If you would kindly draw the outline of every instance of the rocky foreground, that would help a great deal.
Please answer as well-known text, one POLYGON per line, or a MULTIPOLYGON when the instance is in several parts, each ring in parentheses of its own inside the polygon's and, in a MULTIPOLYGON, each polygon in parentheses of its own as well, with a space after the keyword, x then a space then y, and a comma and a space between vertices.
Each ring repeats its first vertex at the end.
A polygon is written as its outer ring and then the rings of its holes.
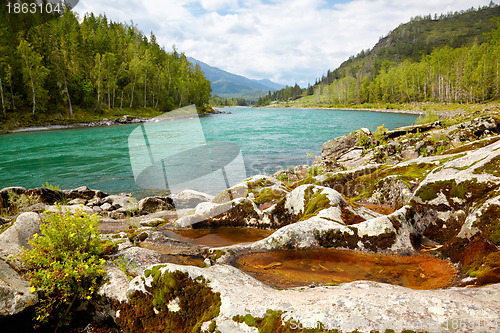
MULTIPOLYGON (((388 131, 381 128, 375 133, 363 129, 325 143, 321 155, 313 166, 301 166, 269 176, 255 176, 214 197, 188 190, 174 197, 153 197, 137 200, 127 195, 111 195, 84 187, 72 190, 8 188, 0 191, 0 206, 4 210, 0 240, 0 317, 15 320, 37 303, 38 299, 12 259, 38 230, 45 211, 56 211, 55 202, 63 202, 63 209, 76 210, 102 215, 101 230, 103 237, 118 244, 116 252, 110 255, 106 265, 109 281, 100 288, 101 304, 93 315, 96 320, 111 320, 125 331, 145 331, 171 327, 216 332, 256 332, 275 327, 270 331, 298 331, 302 328, 363 332, 392 330, 482 332, 500 330, 500 113, 487 110, 479 114, 462 116, 440 122, 388 131), (319 249, 336 248, 369 252, 408 255, 424 253, 448 260, 457 271, 448 288, 433 290, 416 290, 377 282, 359 281, 334 286, 319 284, 281 290, 268 286, 233 266, 236 259, 245 254, 266 251, 319 249), (197 245, 175 235, 178 230, 224 227, 252 227, 275 230, 270 236, 257 241, 220 247, 197 245), (176 295, 165 300, 164 287, 184 285, 176 295), (12 201, 12 193, 33 200, 24 205, 12 201), (196 293, 190 295, 188 286, 198 288, 196 293)), ((261 269, 274 269, 272 264, 261 269)))

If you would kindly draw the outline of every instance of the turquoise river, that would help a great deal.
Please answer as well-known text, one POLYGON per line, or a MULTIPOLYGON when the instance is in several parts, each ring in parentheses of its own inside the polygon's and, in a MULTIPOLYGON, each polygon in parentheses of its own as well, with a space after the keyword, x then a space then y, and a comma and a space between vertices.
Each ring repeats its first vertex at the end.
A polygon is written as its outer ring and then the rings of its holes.
MULTIPOLYGON (((364 127, 374 131, 383 124, 390 129, 413 124, 418 116, 406 114, 359 111, 302 109, 278 109, 228 108, 231 114, 210 115, 193 119, 178 119, 170 122, 175 125, 168 132, 169 139, 174 138, 196 122, 201 125, 204 137, 208 141, 229 142, 239 146, 242 155, 247 176, 259 174, 272 174, 276 171, 302 164, 311 164, 315 158, 311 156, 321 154, 321 145, 326 141, 364 127)), ((146 190, 137 186, 131 164, 129 137, 141 125, 122 125, 106 127, 78 128, 58 130, 14 133, 0 136, 0 188, 11 186, 22 186, 28 188, 38 187, 47 182, 65 188, 73 188, 84 185, 113 194, 120 193, 131 193, 139 198, 153 193, 151 190, 146 190)))

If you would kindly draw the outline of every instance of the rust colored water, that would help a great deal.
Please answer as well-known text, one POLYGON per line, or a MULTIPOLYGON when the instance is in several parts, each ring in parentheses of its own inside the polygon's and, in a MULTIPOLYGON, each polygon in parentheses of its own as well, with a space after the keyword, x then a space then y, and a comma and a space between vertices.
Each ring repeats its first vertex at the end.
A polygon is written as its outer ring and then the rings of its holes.
POLYGON ((265 283, 276 287, 287 288, 308 285, 316 283, 329 284, 350 282, 360 280, 367 280, 398 285, 415 289, 435 289, 449 286, 453 281, 456 273, 455 269, 445 261, 433 257, 429 255, 418 255, 406 256, 374 254, 361 252, 330 249, 323 249, 319 250, 284 251, 276 251, 243 255, 237 259, 234 265, 265 283))
POLYGON ((183 237, 183 240, 199 245, 204 245, 213 247, 226 246, 240 243, 253 242, 263 239, 272 234, 275 231, 254 228, 232 227, 219 227, 221 228, 207 229, 195 229, 175 230, 174 233, 183 237))

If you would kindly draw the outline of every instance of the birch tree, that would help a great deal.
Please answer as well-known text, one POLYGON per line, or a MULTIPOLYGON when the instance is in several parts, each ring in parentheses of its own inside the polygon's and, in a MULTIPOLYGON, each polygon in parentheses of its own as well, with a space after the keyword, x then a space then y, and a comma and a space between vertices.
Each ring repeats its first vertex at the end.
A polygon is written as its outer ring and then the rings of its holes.
POLYGON ((35 114, 37 107, 37 102, 38 100, 40 109, 43 109, 45 105, 47 92, 44 88, 45 81, 49 72, 42 64, 42 56, 35 51, 34 50, 30 43, 23 39, 21 39, 18 49, 23 65, 22 69, 23 75, 23 80, 32 98, 32 114, 35 114))

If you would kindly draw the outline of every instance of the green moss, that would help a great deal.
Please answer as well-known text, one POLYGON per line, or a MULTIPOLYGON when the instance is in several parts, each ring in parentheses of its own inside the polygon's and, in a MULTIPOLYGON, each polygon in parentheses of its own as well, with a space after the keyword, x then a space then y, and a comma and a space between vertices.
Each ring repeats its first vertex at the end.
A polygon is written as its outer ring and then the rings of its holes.
POLYGON ((474 170, 474 174, 488 173, 497 177, 500 177, 500 155, 498 155, 481 167, 474 170))
POLYGON ((143 232, 141 233, 137 236, 137 240, 143 242, 141 241, 145 241, 149 236, 147 232, 143 232))
POLYGON ((418 182, 424 179, 429 172, 436 168, 436 165, 431 163, 420 163, 416 164, 412 164, 405 166, 387 167, 383 167, 369 174, 363 175, 352 180, 347 183, 346 186, 352 189, 345 195, 350 195, 354 194, 354 200, 357 201, 370 197, 379 185, 381 180, 389 176, 397 175, 399 180, 405 183, 414 182, 418 182))
POLYGON ((210 254, 209 259, 212 264, 214 263, 224 255, 226 254, 226 251, 222 250, 216 250, 210 254))
POLYGON ((285 195, 285 192, 275 188, 262 188, 258 193, 258 194, 253 201, 258 205, 269 202, 275 201, 279 199, 285 195))
POLYGON ((457 198, 462 200, 466 203, 471 203, 482 197, 492 190, 495 185, 488 183, 481 183, 476 179, 468 180, 457 184, 455 179, 438 181, 426 185, 419 189, 419 190, 415 195, 419 197, 424 201, 429 201, 437 198, 439 193, 443 193, 448 200, 449 204, 453 205, 455 208, 464 204, 456 203, 450 198, 457 198))
POLYGON ((482 213, 479 218, 472 226, 478 228, 482 232, 484 236, 496 245, 500 245, 500 206, 496 205, 489 205, 482 213))
POLYGON ((234 316, 233 321, 240 323, 244 323, 250 327, 256 327, 259 333, 320 333, 318 332, 327 333, 341 333, 341 331, 335 329, 331 330, 324 329, 323 325, 319 321, 317 327, 313 328, 300 328, 305 326, 298 321, 291 319, 286 322, 282 320, 282 316, 285 312, 279 311, 267 310, 265 315, 262 318, 253 316, 249 314, 242 316, 234 316))
POLYGON ((357 145, 363 147, 368 148, 370 145, 370 140, 367 134, 362 131, 360 131, 358 135, 357 145))
POLYGON ((307 177, 296 182, 292 184, 290 184, 290 189, 292 190, 300 186, 305 185, 311 184, 312 185, 316 184, 316 180, 314 177, 310 176, 307 177))
POLYGON ((146 287, 147 294, 137 291, 129 297, 129 302, 118 305, 120 315, 115 322, 126 332, 160 331, 165 332, 200 332, 201 326, 204 322, 210 322, 219 315, 221 302, 220 294, 212 291, 203 277, 191 279, 188 274, 179 271, 162 273, 158 265, 149 270, 145 270, 145 276, 154 278, 150 287, 146 287), (178 300, 179 311, 171 311, 168 307, 169 303, 178 300))
POLYGON ((303 221, 315 216, 322 210, 331 207, 330 200, 327 195, 318 190, 314 193, 312 188, 308 188, 305 192, 305 199, 304 197, 305 202, 304 211, 299 221, 303 221))
POLYGON ((212 320, 210 324, 208 329, 209 333, 217 332, 216 331, 217 325, 215 320, 212 320))
POLYGON ((311 166, 308 171, 308 178, 316 177, 326 171, 325 170, 323 167, 319 166, 311 166))

